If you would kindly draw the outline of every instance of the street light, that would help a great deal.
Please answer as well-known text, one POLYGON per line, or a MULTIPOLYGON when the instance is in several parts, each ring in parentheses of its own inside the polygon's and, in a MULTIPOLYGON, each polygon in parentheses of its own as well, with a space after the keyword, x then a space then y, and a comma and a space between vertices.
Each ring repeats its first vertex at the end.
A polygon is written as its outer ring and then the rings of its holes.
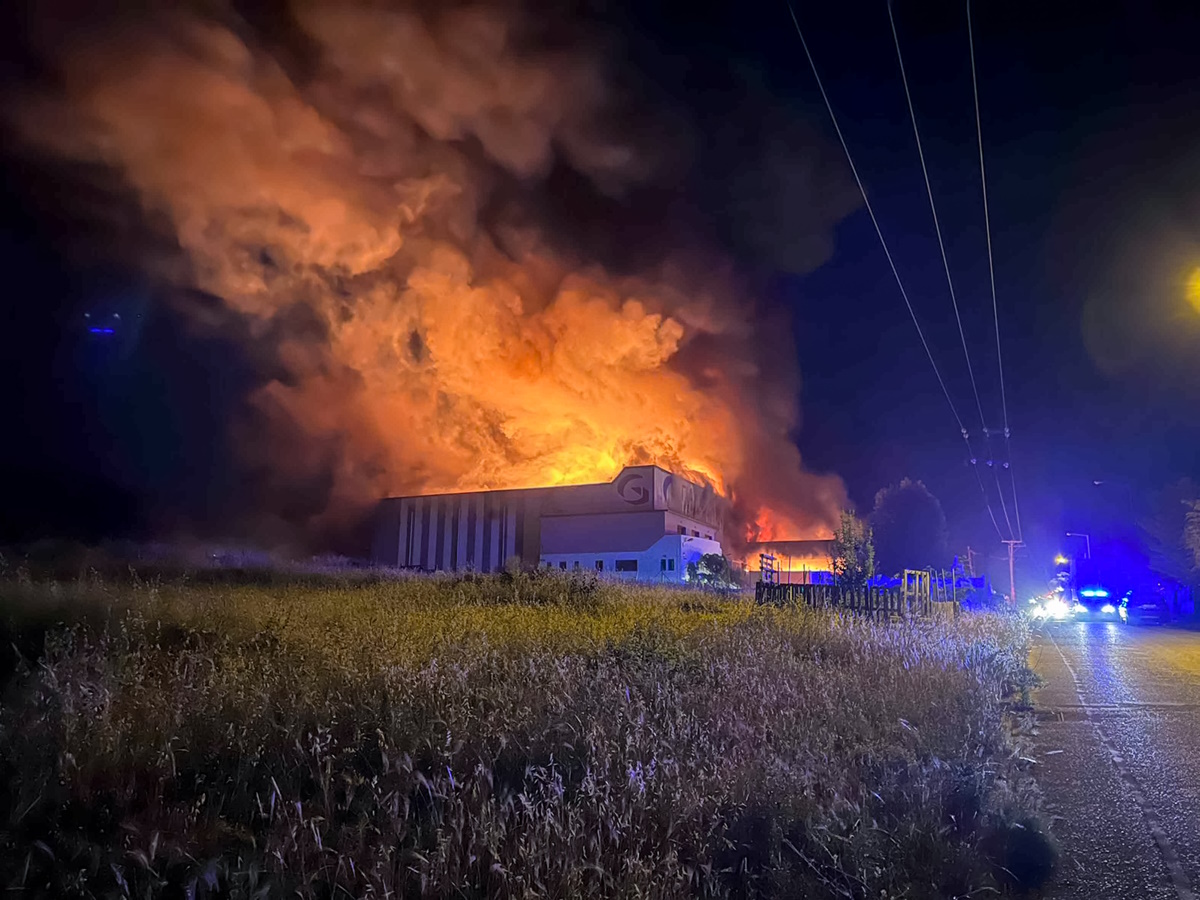
POLYGON ((1090 549, 1090 534, 1078 533, 1067 532, 1066 536, 1084 537, 1086 544, 1085 558, 1090 560, 1091 556, 1090 549))

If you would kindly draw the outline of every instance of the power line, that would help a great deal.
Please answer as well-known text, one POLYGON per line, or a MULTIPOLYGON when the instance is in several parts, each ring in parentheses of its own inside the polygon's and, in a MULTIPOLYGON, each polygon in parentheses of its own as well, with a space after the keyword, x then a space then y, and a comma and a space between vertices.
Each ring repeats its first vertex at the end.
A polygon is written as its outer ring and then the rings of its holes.
MULTIPOLYGON (((892 0, 888 1, 887 10, 905 95, 938 244, 970 381, 988 453, 987 465, 992 470, 997 486, 998 496, 1010 538, 1016 535, 992 457, 990 435, 987 426, 969 352, 969 348, 965 335, 939 221, 915 113, 915 109, 909 87, 892 6, 892 0)), ((984 490, 985 501, 998 533, 1003 538, 984 490)), ((981 490, 983 485, 980 477, 981 490)))
POLYGON ((912 124, 923 176, 942 260, 972 389, 980 419, 981 427, 986 428, 986 423, 977 387, 964 330, 949 267, 923 150, 915 115, 915 111, 907 79, 892 9, 892 1, 888 1, 887 8, 905 94, 912 124))
POLYGON ((1014 511, 1017 525, 1017 538, 1021 538, 1023 531, 1021 525, 1015 479, 1012 464, 1010 434, 1003 366, 992 245, 990 231, 990 217, 987 196, 986 179, 979 98, 970 0, 966 0, 966 7, 971 71, 978 144, 989 275, 992 301, 1004 429, 1005 449, 1012 490, 1014 511))
POLYGON ((1012 490, 1013 498, 1014 512, 1016 519, 1018 537, 1023 538, 1023 530, 1021 524, 1016 488, 1015 477, 1012 467, 1012 460, 1010 444, 1006 435, 1006 454, 1008 458, 1008 468, 1012 490))
POLYGON ((1008 436, 1008 418, 1001 349, 992 247, 990 232, 990 218, 987 197, 986 180, 976 66, 970 5, 970 0, 967 0, 966 7, 974 106, 977 130, 986 239, 991 295, 992 299, 1003 415, 1006 437, 1008 436))
MULTIPOLYGON (((937 239, 961 341, 968 372, 988 451, 988 467, 992 469, 997 488, 998 496, 1010 538, 1015 538, 1017 534, 1009 514, 1002 487, 992 458, 990 434, 983 411, 955 292, 933 194, 909 85, 898 36, 891 0, 888 1, 887 10, 903 86, 907 103, 937 239)), ((994 517, 989 503, 989 513, 994 517)), ((994 299, 994 279, 993 275, 993 295, 994 299)))
POLYGON ((999 539, 1003 542, 1003 534, 1000 529, 984 485, 983 480, 978 471, 977 459, 974 454, 970 446, 969 440, 964 433, 964 441, 966 441, 969 457, 970 464, 975 473, 987 511, 997 533, 999 539))
POLYGON ((991 451, 990 437, 985 428, 985 442, 987 446, 988 454, 989 458, 987 462, 988 466, 992 470, 997 486, 998 496, 1009 533, 1010 538, 1016 538, 1016 533, 1013 528, 1012 521, 1009 516, 1006 501, 1005 503, 1004 492, 998 474, 995 469, 995 466, 991 451))
MULTIPOLYGON (((968 433, 958 412, 935 360, 897 269, 844 136, 793 8, 789 1, 788 9, 820 93, 864 203, 914 326, 966 446, 970 465, 975 473, 987 511, 999 538, 1003 537, 977 466, 977 459, 971 446, 968 433)), ((982 410, 977 391, 974 392, 982 423, 982 410)), ((966 353, 966 345, 960 319, 959 324, 960 333, 966 353)), ((971 376, 973 391, 975 387, 973 372, 971 376)), ((966 360, 970 371, 969 353, 966 360)), ((933 201, 930 190, 931 210, 933 201)), ((945 265, 945 255, 943 249, 943 261, 945 265)), ((955 311, 957 317, 957 305, 955 301, 955 311)), ((948 263, 947 276, 949 282, 948 263)))
POLYGON ((944 394, 951 412, 965 441, 967 431, 959 415, 940 371, 937 366, 928 343, 903 284, 877 219, 842 132, 793 8, 789 1, 788 9, 834 128, 846 156, 850 168, 899 289, 938 382, 944 394))

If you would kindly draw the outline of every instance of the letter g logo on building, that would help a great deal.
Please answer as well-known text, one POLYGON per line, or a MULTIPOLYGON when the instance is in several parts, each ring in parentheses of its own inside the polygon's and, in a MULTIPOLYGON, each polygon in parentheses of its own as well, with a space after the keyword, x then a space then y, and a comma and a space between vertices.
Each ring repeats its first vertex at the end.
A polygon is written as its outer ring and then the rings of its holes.
POLYGON ((618 494, 629 505, 645 505, 650 499, 650 492, 643 484, 645 479, 643 474, 638 472, 625 472, 616 480, 615 487, 618 494))

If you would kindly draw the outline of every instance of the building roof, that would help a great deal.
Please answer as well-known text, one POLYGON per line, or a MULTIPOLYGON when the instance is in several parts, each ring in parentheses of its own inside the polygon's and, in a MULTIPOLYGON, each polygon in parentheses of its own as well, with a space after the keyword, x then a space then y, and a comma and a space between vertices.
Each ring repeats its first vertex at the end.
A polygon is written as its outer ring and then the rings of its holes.
POLYGON ((536 508, 537 514, 544 517, 629 512, 670 511, 719 530, 725 501, 710 486, 698 484, 657 466, 626 466, 612 481, 579 485, 552 485, 543 487, 465 492, 446 492, 385 499, 385 503, 422 498, 469 497, 487 494, 526 501, 536 508))

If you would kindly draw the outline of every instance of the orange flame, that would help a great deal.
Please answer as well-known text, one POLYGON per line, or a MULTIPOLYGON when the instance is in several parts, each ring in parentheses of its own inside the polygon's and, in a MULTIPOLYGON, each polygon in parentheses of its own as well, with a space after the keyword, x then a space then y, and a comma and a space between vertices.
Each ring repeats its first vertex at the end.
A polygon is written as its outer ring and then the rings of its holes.
POLYGON ((747 543, 768 544, 779 541, 812 540, 825 540, 833 537, 833 532, 823 523, 800 523, 773 508, 769 507, 760 507, 746 529, 746 539, 747 543))

